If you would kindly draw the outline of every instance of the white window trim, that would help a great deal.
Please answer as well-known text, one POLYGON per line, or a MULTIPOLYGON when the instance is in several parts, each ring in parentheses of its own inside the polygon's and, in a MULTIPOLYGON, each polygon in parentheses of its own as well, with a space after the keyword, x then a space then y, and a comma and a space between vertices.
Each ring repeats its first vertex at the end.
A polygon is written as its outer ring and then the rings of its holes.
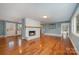
POLYGON ((71 30, 72 28, 72 33, 79 37, 79 33, 77 33, 77 26, 76 22, 77 24, 76 19, 77 21, 76 16, 72 19, 72 23, 70 24, 72 24, 71 28, 72 26, 71 30))

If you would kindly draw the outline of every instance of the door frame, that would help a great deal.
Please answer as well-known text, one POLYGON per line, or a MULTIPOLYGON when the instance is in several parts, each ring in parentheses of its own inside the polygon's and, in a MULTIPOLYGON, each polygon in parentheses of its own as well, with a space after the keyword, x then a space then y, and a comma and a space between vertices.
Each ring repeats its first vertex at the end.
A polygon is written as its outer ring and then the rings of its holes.
POLYGON ((68 37, 69 35, 69 23, 62 23, 61 26, 61 36, 63 32, 62 29, 62 28, 64 25, 68 25, 68 37))

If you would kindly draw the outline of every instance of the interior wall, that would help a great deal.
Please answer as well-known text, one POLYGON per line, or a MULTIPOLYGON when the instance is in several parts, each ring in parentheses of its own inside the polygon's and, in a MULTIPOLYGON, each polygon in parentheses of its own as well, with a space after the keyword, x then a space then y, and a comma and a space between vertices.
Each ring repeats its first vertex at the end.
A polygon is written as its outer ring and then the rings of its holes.
POLYGON ((0 21, 0 35, 5 35, 5 23, 2 21, 0 21))
POLYGON ((25 39, 25 29, 26 31, 25 24, 25 19, 22 19, 22 39, 25 39))
MULTIPOLYGON (((72 27, 73 27, 71 22, 71 26, 70 25, 71 29, 70 38, 75 49, 78 54, 79 54, 79 36, 76 36, 76 35, 72 33, 72 27)), ((74 19, 74 16, 75 18, 78 13, 79 15, 79 7, 77 7, 77 9, 72 17, 71 21, 74 19)))
POLYGON ((70 21, 65 21, 67 22, 63 22, 53 23, 51 23, 56 25, 56 28, 50 28, 50 25, 48 24, 43 25, 43 29, 42 30, 43 32, 42 33, 47 34, 51 35, 49 34, 57 36, 61 36, 61 24, 64 23, 70 23, 70 21))
POLYGON ((16 30, 17 32, 17 26, 15 25, 20 24, 22 23, 20 23, 10 21, 2 21, 1 19, 0 24, 0 36, 3 36, 1 35, 6 36, 12 36, 17 35, 16 30))

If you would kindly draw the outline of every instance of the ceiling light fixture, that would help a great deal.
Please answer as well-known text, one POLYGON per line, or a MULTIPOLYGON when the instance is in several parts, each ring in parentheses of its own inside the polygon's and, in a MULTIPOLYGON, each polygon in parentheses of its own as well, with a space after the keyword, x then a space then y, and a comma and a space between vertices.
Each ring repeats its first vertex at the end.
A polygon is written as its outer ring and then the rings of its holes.
POLYGON ((44 16, 42 17, 46 19, 47 17, 48 16, 44 16))

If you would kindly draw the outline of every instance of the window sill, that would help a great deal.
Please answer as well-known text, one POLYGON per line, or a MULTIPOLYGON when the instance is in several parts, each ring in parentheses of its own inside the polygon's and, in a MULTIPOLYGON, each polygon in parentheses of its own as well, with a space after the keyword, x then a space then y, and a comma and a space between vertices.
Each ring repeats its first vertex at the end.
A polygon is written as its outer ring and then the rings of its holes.
POLYGON ((79 34, 78 33, 74 33, 74 36, 75 34, 78 38, 79 36, 79 34))

